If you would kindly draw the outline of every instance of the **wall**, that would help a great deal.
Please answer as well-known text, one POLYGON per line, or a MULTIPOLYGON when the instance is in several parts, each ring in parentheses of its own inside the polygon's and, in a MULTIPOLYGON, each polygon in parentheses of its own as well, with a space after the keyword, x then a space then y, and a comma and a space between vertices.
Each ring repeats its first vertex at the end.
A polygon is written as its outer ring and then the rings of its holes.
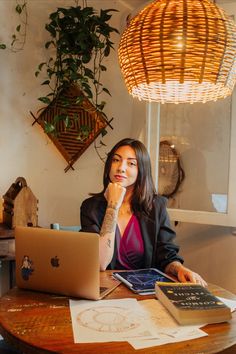
MULTIPOLYGON (((74 6, 75 2, 71 0, 29 0, 27 4, 28 12, 28 20, 26 44, 23 51, 13 53, 9 50, 0 51, 0 69, 1 75, 0 88, 1 92, 0 117, 1 126, 0 133, 0 196, 5 193, 18 176, 24 176, 39 201, 39 225, 46 227, 52 222, 59 222, 65 224, 78 224, 80 220, 80 205, 82 200, 87 197, 89 192, 99 192, 102 186, 103 163, 98 157, 92 144, 74 166, 75 170, 65 173, 66 162, 38 125, 32 126, 33 119, 29 112, 36 114, 42 104, 36 99, 44 94, 41 83, 44 79, 42 75, 37 79, 34 74, 38 66, 49 55, 44 48, 44 43, 49 39, 48 32, 43 28, 48 21, 48 14, 52 12, 59 6, 74 6)), ((117 46, 119 35, 113 35, 112 39, 115 43, 115 49, 109 58, 108 71, 104 76, 104 85, 111 91, 112 99, 108 95, 104 98, 107 102, 106 114, 110 118, 115 117, 112 123, 113 129, 108 128, 108 134, 102 141, 108 146, 102 150, 103 157, 117 141, 124 137, 137 134, 137 126, 132 130, 132 114, 135 104, 127 92, 120 72, 117 55, 117 46)), ((12 34, 20 20, 14 10, 16 0, 0 0, 0 7, 1 34, 0 42, 10 43, 12 34)), ((124 1, 89 1, 89 7, 93 5, 97 10, 102 5, 104 9, 111 7, 120 11, 112 15, 111 25, 119 29, 123 26, 126 15, 130 12, 137 1, 129 1, 128 7, 124 1)))
MULTIPOLYGON (((42 78, 35 78, 34 73, 47 54, 44 48, 44 44, 48 38, 47 32, 43 29, 49 14, 58 6, 67 6, 74 5, 74 0, 28 0, 28 10, 29 14, 27 32, 27 40, 24 50, 15 54, 8 50, 0 51, 0 90, 1 94, 0 103, 0 196, 5 193, 18 176, 25 177, 30 187, 39 200, 39 224, 44 227, 48 227, 51 222, 59 222, 67 225, 80 223, 80 204, 89 192, 99 191, 101 187, 103 164, 97 156, 92 145, 81 157, 74 166, 76 170, 64 172, 66 163, 58 151, 49 140, 37 124, 32 126, 33 119, 28 111, 36 112, 41 106, 36 97, 43 95, 43 89, 40 85, 42 78)), ((236 270, 235 265, 236 241, 229 228, 204 225, 180 223, 176 228, 177 234, 177 241, 181 247, 181 253, 186 261, 186 265, 201 273, 207 280, 223 286, 236 293, 236 270)), ((112 93, 112 98, 106 97, 108 103, 106 111, 108 117, 115 117, 112 123, 114 130, 108 130, 107 136, 103 139, 107 146, 102 153, 109 151, 116 141, 124 137, 128 136, 145 138, 145 104, 132 99, 127 93, 118 65, 117 54, 117 47, 119 36, 114 36, 115 50, 108 62, 109 70, 103 81, 112 93)), ((0 42, 11 43, 11 35, 19 22, 14 10, 15 0, 0 0, 0 15, 1 27, 0 42)), ((88 1, 89 5, 98 7, 102 4, 104 8, 115 8, 120 11, 114 14, 111 23, 115 28, 123 28, 126 15, 144 1, 106 0, 98 1, 88 1)))

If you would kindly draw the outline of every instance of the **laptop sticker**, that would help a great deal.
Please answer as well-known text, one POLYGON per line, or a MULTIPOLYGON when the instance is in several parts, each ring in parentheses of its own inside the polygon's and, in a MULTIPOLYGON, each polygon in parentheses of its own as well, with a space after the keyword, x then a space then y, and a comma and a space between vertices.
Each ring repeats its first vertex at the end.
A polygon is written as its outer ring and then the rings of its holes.
POLYGON ((22 278, 25 280, 29 280, 29 276, 32 275, 33 271, 34 271, 33 264, 32 260, 30 260, 29 256, 25 255, 23 258, 21 269, 22 278))

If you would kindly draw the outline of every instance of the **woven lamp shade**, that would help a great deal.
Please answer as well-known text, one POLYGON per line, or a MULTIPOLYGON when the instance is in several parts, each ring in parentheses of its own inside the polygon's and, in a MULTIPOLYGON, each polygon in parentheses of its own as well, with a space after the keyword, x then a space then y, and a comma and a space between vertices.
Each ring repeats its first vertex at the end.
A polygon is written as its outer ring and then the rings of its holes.
POLYGON ((232 19, 221 9, 209 0, 156 0, 148 5, 137 15, 131 21, 121 37, 119 48, 119 61, 129 93, 141 100, 155 101, 163 103, 200 102, 205 102, 227 97, 232 92, 236 78, 236 26, 232 19))

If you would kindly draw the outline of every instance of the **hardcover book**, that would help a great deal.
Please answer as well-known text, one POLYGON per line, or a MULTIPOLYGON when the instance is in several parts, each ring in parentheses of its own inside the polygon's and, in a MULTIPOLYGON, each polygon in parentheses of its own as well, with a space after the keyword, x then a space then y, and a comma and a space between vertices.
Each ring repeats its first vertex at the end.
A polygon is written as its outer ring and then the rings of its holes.
POLYGON ((178 323, 183 325, 204 324, 216 323, 228 321, 231 319, 231 310, 207 289, 200 285, 192 283, 170 283, 156 282, 155 288, 157 297, 177 321, 178 323))

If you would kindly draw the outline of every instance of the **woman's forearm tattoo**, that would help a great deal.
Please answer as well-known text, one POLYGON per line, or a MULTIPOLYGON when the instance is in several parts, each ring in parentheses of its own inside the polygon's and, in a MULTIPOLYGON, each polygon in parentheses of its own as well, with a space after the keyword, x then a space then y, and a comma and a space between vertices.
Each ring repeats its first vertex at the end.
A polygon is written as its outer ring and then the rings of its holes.
POLYGON ((107 208, 103 223, 100 233, 100 236, 104 237, 107 233, 111 233, 115 231, 117 220, 118 210, 116 209, 111 208, 107 208))
POLYGON ((110 249, 111 247, 111 239, 109 237, 107 240, 107 245, 110 249))

